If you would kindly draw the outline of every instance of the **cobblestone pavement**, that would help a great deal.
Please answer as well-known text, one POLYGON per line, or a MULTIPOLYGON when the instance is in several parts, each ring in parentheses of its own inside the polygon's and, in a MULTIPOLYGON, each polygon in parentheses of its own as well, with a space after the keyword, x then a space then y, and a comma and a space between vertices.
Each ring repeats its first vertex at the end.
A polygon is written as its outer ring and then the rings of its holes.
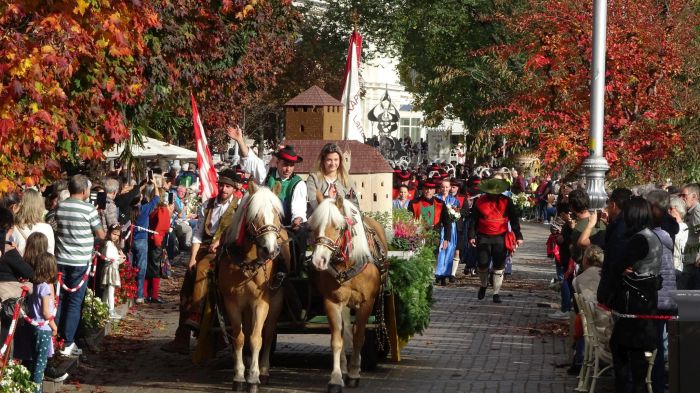
MULTIPOLYGON (((402 361, 398 363, 382 362, 375 372, 363 372, 360 388, 345 390, 359 392, 572 392, 577 383, 576 378, 566 374, 570 356, 567 324, 546 319, 546 315, 555 310, 547 306, 557 303, 558 295, 546 287, 554 272, 544 253, 548 229, 543 225, 524 223, 523 229, 526 242, 516 254, 513 275, 507 278, 502 291, 503 304, 492 304, 489 290, 485 300, 476 300, 477 280, 471 277, 459 277, 458 282, 447 287, 436 287, 434 305, 430 327, 420 336, 414 337, 402 351, 402 361)), ((170 354, 160 351, 159 347, 173 336, 176 322, 176 297, 179 280, 169 280, 164 283, 164 293, 168 303, 162 306, 146 305, 132 312, 116 335, 105 339, 102 352, 89 354, 84 357, 82 364, 61 390, 87 392, 211 392, 231 390, 232 362, 229 350, 220 351, 215 359, 195 367, 188 356, 170 354)), ((261 392, 325 392, 330 373, 331 363, 328 335, 280 335, 274 359, 270 385, 262 388, 261 392)), ((612 378, 606 377, 599 382, 598 392, 611 391, 612 378)))

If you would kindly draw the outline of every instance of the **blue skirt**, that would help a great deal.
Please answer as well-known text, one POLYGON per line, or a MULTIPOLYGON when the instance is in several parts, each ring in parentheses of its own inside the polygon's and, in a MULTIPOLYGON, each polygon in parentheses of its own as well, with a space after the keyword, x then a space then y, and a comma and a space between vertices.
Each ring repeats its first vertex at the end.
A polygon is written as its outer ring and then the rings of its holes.
MULTIPOLYGON (((435 277, 447 277, 451 276, 453 259, 455 254, 457 243, 457 236, 456 225, 454 222, 449 225, 452 225, 452 230, 447 249, 439 249, 435 277)), ((441 231, 440 241, 438 247, 441 247, 444 240, 444 227, 441 231)))

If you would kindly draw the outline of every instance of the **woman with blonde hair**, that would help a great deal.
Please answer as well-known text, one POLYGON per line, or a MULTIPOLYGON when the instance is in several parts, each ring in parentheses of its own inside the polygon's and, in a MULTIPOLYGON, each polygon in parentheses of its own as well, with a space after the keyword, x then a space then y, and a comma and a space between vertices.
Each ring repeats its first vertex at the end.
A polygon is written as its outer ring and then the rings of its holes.
POLYGON ((333 143, 327 143, 321 150, 319 155, 317 172, 310 174, 306 181, 309 200, 310 210, 312 211, 317 207, 319 199, 326 198, 334 198, 338 196, 348 199, 355 204, 359 206, 355 192, 355 185, 348 173, 348 168, 345 167, 342 154, 343 152, 337 144, 333 143))
POLYGON ((48 252, 52 254, 54 253, 55 238, 53 228, 44 221, 45 209, 44 199, 38 191, 31 189, 24 190, 24 195, 19 205, 19 209, 15 218, 14 235, 17 249, 23 256, 29 235, 36 232, 44 234, 48 240, 48 252))

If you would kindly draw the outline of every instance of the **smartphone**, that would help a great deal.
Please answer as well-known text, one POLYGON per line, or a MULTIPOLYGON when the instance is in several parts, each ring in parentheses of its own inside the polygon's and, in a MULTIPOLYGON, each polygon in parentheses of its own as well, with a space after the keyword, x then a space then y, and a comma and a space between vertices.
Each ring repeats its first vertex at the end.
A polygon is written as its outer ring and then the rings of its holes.
POLYGON ((97 197, 98 193, 97 191, 92 191, 90 192, 89 201, 90 203, 96 206, 97 197))
POLYGON ((168 204, 173 204, 175 200, 175 193, 171 192, 169 192, 168 195, 168 204))
POLYGON ((153 170, 148 170, 147 174, 148 180, 153 180, 153 170))
POLYGON ((102 191, 97 193, 95 203, 96 208, 102 210, 106 209, 107 199, 107 193, 104 191, 102 191))

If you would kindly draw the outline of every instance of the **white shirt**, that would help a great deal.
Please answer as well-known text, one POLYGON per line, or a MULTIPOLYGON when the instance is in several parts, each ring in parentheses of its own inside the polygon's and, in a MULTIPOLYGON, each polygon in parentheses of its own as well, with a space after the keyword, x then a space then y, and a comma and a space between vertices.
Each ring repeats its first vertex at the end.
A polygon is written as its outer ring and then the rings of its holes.
POLYGON ((682 221, 679 225, 679 232, 675 236, 673 254, 673 264, 675 269, 681 271, 683 270, 683 255, 685 247, 688 237, 688 225, 682 221))
POLYGON ((50 254, 54 254, 55 239, 53 229, 50 224, 44 223, 37 223, 32 226, 31 229, 26 227, 20 228, 16 226, 14 228, 13 235, 18 252, 23 256, 25 250, 27 238, 33 233, 38 232, 44 234, 48 240, 48 251, 50 254))
MULTIPOLYGON (((210 232, 213 233, 218 229, 221 217, 228 209, 233 199, 233 195, 223 202, 219 202, 217 199, 211 213, 209 223, 210 232)), ((206 222, 206 218, 204 214, 205 209, 201 209, 198 215, 198 221, 193 233, 192 242, 193 243, 201 244, 206 222)))
MULTIPOLYGON (((297 218, 301 218, 303 223, 307 221, 306 213, 307 211, 307 188, 303 179, 295 188, 292 195, 291 208, 292 222, 297 218)), ((268 169, 264 162, 251 151, 249 150, 248 156, 241 159, 241 168, 245 171, 251 174, 257 183, 264 185, 263 183, 268 173, 268 169)), ((281 177, 278 170, 277 175, 281 177)))

